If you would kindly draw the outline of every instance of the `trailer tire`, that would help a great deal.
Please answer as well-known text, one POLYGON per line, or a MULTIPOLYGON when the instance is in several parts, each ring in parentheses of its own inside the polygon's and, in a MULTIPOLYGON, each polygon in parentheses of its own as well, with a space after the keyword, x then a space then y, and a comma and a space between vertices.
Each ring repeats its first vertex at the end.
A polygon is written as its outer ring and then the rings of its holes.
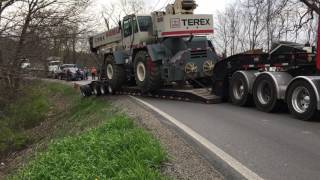
POLYGON ((92 91, 90 86, 89 85, 85 85, 80 87, 81 95, 84 97, 88 97, 92 95, 92 92, 90 91, 92 91))
POLYGON ((160 88, 162 84, 161 73, 161 64, 158 62, 152 62, 150 58, 148 58, 148 53, 145 51, 141 51, 136 54, 134 62, 134 71, 136 83, 137 85, 143 93, 151 92, 156 90, 160 88))
POLYGON ((247 82, 245 77, 240 73, 234 73, 231 79, 231 80, 229 88, 229 96, 232 103, 236 105, 241 106, 249 105, 250 102, 252 102, 252 97, 249 91, 249 86, 247 82))
POLYGON ((85 86, 81 86, 80 88, 80 92, 82 97, 87 97, 87 94, 85 90, 85 86))
POLYGON ((92 94, 92 87, 88 85, 87 84, 86 89, 87 96, 91 96, 92 94))
POLYGON ((281 103, 278 101, 277 96, 277 91, 276 86, 273 80, 270 76, 266 74, 261 74, 263 75, 258 76, 255 81, 253 87, 253 96, 254 104, 256 105, 257 109, 264 112, 269 112, 267 113, 278 111, 280 107, 281 103))
POLYGON ((125 71, 124 67, 121 65, 115 64, 114 59, 113 61, 113 56, 108 56, 107 59, 106 64, 107 78, 110 88, 112 88, 113 92, 118 90, 121 88, 125 81, 126 80, 125 71))
POLYGON ((99 83, 94 83, 93 86, 93 91, 95 96, 101 96, 100 85, 99 83))
POLYGON ((290 85, 288 89, 287 96, 287 103, 290 113, 300 120, 308 121, 319 120, 319 113, 317 109, 317 105, 316 94, 312 86, 307 81, 301 80, 297 80, 290 85))
POLYGON ((100 89, 101 95, 106 95, 107 93, 106 85, 103 83, 101 84, 100 85, 100 89))

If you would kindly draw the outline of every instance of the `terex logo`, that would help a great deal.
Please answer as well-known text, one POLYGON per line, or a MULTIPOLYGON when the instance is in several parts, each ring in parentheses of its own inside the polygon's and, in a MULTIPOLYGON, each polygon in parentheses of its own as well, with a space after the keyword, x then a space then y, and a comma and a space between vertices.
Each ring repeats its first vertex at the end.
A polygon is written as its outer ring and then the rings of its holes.
POLYGON ((210 19, 181 19, 181 22, 182 20, 184 26, 201 26, 210 25, 210 19))

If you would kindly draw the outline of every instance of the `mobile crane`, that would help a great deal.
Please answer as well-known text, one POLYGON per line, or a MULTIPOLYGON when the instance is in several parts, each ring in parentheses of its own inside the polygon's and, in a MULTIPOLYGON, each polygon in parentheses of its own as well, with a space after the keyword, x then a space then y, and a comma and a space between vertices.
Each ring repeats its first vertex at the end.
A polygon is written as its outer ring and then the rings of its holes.
POLYGON ((193 13, 197 6, 194 0, 176 0, 174 4, 170 4, 166 7, 166 11, 156 11, 151 13, 151 15, 141 15, 133 14, 124 17, 117 27, 103 33, 97 35, 90 38, 90 43, 91 51, 102 59, 101 78, 99 79, 108 81, 108 92, 114 92, 120 90, 122 87, 135 84, 142 93, 153 92, 164 87, 169 86, 173 83, 177 83, 182 84, 188 81, 192 83, 194 81, 209 80, 212 75, 213 66, 217 61, 217 56, 210 46, 206 35, 213 34, 213 19, 212 15, 197 15, 193 13))

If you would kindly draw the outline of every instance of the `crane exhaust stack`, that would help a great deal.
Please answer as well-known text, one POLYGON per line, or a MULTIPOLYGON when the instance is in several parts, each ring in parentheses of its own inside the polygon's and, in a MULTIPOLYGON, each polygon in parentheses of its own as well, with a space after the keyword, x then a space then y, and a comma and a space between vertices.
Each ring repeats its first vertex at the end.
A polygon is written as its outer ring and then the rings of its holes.
POLYGON ((166 8, 166 13, 169 14, 193 14, 195 9, 197 8, 197 5, 194 0, 176 0, 174 4, 169 4, 166 8))

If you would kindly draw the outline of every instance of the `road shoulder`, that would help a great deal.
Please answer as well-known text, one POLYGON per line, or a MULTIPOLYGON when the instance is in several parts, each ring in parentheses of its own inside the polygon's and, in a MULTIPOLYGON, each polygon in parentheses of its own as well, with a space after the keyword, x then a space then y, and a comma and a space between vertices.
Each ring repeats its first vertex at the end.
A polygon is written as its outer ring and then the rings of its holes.
POLYGON ((161 121, 159 115, 151 111, 131 98, 127 96, 113 96, 111 97, 107 97, 107 100, 111 101, 115 108, 120 111, 137 120, 137 123, 142 127, 152 133, 161 142, 168 152, 170 157, 170 161, 163 167, 163 173, 172 177, 175 179, 224 179, 221 173, 218 172, 214 166, 208 161, 182 137, 179 133, 174 131, 170 126, 163 121, 161 121))

